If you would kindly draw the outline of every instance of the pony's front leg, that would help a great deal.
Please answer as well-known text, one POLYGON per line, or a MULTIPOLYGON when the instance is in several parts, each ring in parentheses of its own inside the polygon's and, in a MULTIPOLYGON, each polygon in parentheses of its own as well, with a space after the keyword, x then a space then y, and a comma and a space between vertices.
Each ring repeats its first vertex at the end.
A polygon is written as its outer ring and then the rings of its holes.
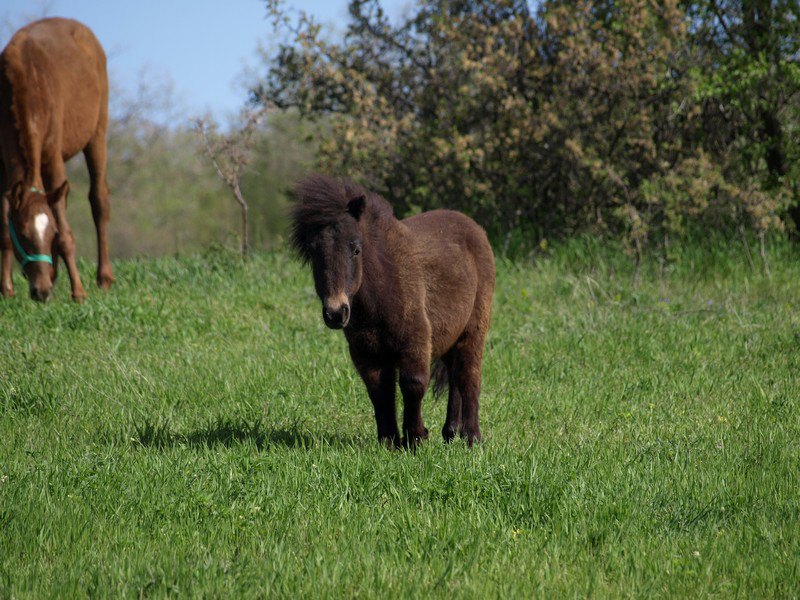
POLYGON ((5 297, 10 297, 14 296, 14 292, 12 279, 13 259, 13 250, 5 245, 5 241, 3 241, 2 248, 2 273, 0 277, 0 293, 5 297))
POLYGON ((66 219, 66 202, 64 201, 63 206, 55 209, 56 217, 59 228, 57 243, 58 252, 65 262, 70 280, 73 300, 77 302, 83 302, 87 295, 81 281, 77 265, 75 254, 75 243, 72 231, 66 219))
POLYGON ((409 361, 406 365, 401 365, 399 381, 404 403, 403 424, 404 446, 413 448, 421 441, 428 438, 428 430, 425 426, 421 413, 421 404, 429 383, 430 377, 429 360, 420 360, 416 361, 409 361))
POLYGON ((59 255, 63 258, 69 275, 73 300, 77 302, 83 302, 87 295, 80 279, 75 253, 75 243, 72 231, 67 219, 67 198, 69 191, 69 185, 63 185, 66 181, 63 162, 56 157, 49 162, 49 167, 45 172, 45 184, 49 190, 59 190, 59 196, 53 200, 51 206, 58 225, 58 235, 55 242, 59 255))
POLYGON ((0 261, 2 263, 0 267, 0 293, 5 297, 10 297, 14 295, 12 276, 13 264, 14 258, 12 244, 8 229, 8 217, 9 207, 6 199, 3 196, 0 200, 1 205, 0 217, 2 220, 0 223, 0 252, 1 256, 0 261))
POLYGON ((356 367, 365 384, 369 396, 374 408, 378 439, 383 444, 390 448, 399 446, 401 442, 397 424, 395 404, 396 369, 390 365, 373 366, 356 363, 356 367))
POLYGON ((89 196, 97 237, 98 266, 97 275, 97 284, 102 289, 109 289, 114 282, 114 278, 108 248, 108 225, 110 213, 109 192, 106 180, 106 140, 105 127, 103 126, 84 150, 87 166, 89 170, 91 182, 89 196))

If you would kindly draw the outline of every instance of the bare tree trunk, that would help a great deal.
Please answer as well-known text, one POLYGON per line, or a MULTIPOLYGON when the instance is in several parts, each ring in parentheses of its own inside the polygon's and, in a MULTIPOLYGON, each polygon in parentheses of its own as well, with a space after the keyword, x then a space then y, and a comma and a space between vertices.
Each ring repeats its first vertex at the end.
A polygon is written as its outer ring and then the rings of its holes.
POLYGON ((228 186, 241 209, 242 231, 241 251, 243 260, 247 260, 249 256, 249 207, 243 196, 240 185, 242 171, 248 161, 245 151, 251 142, 253 132, 258 122, 256 114, 251 114, 242 132, 243 137, 236 141, 230 137, 221 141, 213 142, 209 135, 206 123, 201 119, 195 120, 195 126, 202 139, 204 152, 215 169, 220 179, 228 186))
POLYGON ((636 290, 638 286, 638 282, 641 263, 642 257, 642 253, 641 242, 637 239, 635 242, 635 269, 633 274, 632 283, 632 289, 636 290))
POLYGON ((745 250, 746 256, 752 272, 755 272, 755 267, 750 250, 749 245, 747 241, 745 228, 743 224, 739 224, 739 230, 740 236, 745 250))
POLYGON ((247 260, 249 255, 249 229, 248 222, 249 208, 247 203, 244 199, 240 189, 238 181, 236 181, 233 191, 237 202, 240 206, 242 219, 242 256, 244 260, 247 260))
POLYGON ((768 260, 766 255, 765 240, 765 234, 762 230, 760 233, 759 231, 760 253, 766 274, 768 279, 771 280, 771 273, 769 267, 768 260))

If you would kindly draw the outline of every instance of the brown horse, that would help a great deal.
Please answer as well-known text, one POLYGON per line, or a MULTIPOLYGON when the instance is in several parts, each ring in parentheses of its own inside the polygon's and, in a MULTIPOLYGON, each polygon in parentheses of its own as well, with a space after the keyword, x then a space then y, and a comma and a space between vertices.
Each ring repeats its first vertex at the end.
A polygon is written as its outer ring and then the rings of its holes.
POLYGON ((449 389, 447 414, 442 433, 447 442, 460 433, 470 446, 481 439, 478 416, 483 347, 489 324, 495 277, 493 252, 483 229, 462 213, 444 210, 430 211, 399 221, 383 198, 356 185, 315 174, 297 184, 292 216, 292 245, 313 268, 315 288, 321 300, 324 323, 332 329, 343 328, 353 362, 363 380, 374 408, 379 440, 387 444, 413 446, 429 435, 421 416, 421 401, 429 385, 431 361, 439 358, 449 389), (403 401, 403 439, 399 435, 395 411, 395 389, 398 375, 403 401))
POLYGON ((98 259, 97 283, 102 288, 108 288, 114 281, 107 245, 107 225, 109 217, 109 195, 106 179, 106 134, 108 119, 108 85, 105 54, 97 39, 87 27, 73 20, 50 17, 33 23, 17 31, 0 56, 0 148, 3 154, 0 169, 0 194, 2 198, 2 218, 0 222, 0 245, 2 249, 2 272, 0 290, 5 297, 14 293, 11 275, 15 251, 29 283, 31 297, 44 302, 49 298, 57 272, 54 250, 63 258, 69 274, 73 299, 80 302, 86 295, 76 266, 74 238, 66 216, 68 187, 64 162, 83 150, 91 179, 89 197, 97 233, 98 259))

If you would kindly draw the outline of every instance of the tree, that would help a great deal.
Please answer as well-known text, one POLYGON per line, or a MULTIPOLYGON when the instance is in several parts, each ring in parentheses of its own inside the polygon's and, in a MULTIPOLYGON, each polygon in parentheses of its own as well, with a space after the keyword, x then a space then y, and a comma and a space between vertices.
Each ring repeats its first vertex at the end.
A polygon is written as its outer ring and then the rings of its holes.
POLYGON ((265 109, 250 108, 243 111, 239 124, 226 134, 220 133, 216 124, 202 118, 195 119, 194 125, 202 144, 202 150, 213 166, 219 178, 226 184, 240 208, 242 235, 241 248, 242 256, 246 261, 249 251, 249 206, 243 195, 241 187, 243 173, 252 159, 252 151, 254 143, 254 136, 260 125, 265 109))
MULTIPOLYGON (((697 43, 707 15, 690 11, 682 0, 583 0, 546 0, 534 14, 525 1, 419 0, 414 13, 397 24, 386 19, 378 0, 350 0, 348 29, 340 40, 328 40, 308 15, 292 23, 276 0, 269 2, 280 26, 287 27, 292 38, 282 45, 263 85, 254 92, 282 107, 297 107, 307 118, 326 121, 316 160, 320 169, 353 177, 388 197, 401 215, 438 207, 457 208, 477 218, 497 241, 520 229, 534 236, 564 236, 587 230, 620 235, 637 260, 649 242, 668 248, 668 238, 687 234, 689 224, 751 226, 762 234, 778 226, 786 192, 784 179, 771 189, 758 176, 755 162, 737 171, 731 157, 746 151, 747 139, 761 135, 756 127, 725 137, 708 128, 713 115, 707 83, 715 72, 726 76, 727 61, 715 59, 697 43)), ((790 88, 780 82, 781 94, 790 88)))
POLYGON ((693 25, 692 38, 701 79, 700 94, 708 134, 705 145, 725 167, 730 177, 740 180, 757 180, 765 192, 778 197, 776 201, 797 204, 799 194, 800 169, 796 166, 800 157, 800 145, 796 132, 800 111, 798 96, 800 89, 800 7, 795 0, 703 0, 685 3, 693 25))
POLYGON ((664 162, 657 154, 654 117, 677 85, 669 71, 683 23, 673 1, 659 7, 631 1, 612 3, 548 2, 534 16, 525 1, 503 0, 493 3, 433 0, 419 3, 418 13, 396 27, 391 25, 375 0, 358 0, 350 3, 351 22, 342 44, 325 42, 309 22, 296 34, 295 43, 282 47, 263 94, 280 106, 298 106, 306 115, 331 115, 331 132, 320 144, 321 167, 353 174, 393 198, 400 211, 410 212, 444 205, 467 211, 496 233, 531 224, 550 232, 568 232, 589 224, 614 219, 613 209, 628 202, 622 187, 633 188, 652 168, 641 164, 644 148, 648 165, 664 162))
MULTIPOLYGON (((114 257, 130 257, 144 254, 157 255, 199 250, 225 239, 232 221, 238 229, 238 215, 218 199, 228 192, 204 156, 198 154, 196 134, 182 117, 186 110, 175 97, 171 80, 149 70, 143 70, 136 90, 116 86, 112 73, 108 141, 108 178, 111 191, 110 250, 114 257)), ((85 201, 88 191, 88 179, 83 157, 77 155, 67 166, 71 189, 68 216, 75 231, 79 253, 91 255, 94 227, 90 211, 86 210, 85 201)))

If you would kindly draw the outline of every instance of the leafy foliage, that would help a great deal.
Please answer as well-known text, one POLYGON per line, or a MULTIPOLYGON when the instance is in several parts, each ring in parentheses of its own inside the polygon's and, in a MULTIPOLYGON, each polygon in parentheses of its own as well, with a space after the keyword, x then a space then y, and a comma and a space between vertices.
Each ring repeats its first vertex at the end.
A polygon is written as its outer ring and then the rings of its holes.
POLYGON ((313 19, 305 14, 293 21, 278 0, 268 1, 278 27, 290 32, 257 95, 284 107, 295 106, 306 116, 331 123, 319 145, 318 166, 327 171, 345 173, 382 192, 405 214, 441 206, 460 209, 479 219, 496 237, 520 228, 545 236, 564 236, 588 229, 620 235, 637 255, 648 240, 682 236, 690 223, 751 228, 760 234, 780 228, 787 206, 796 200, 795 174, 770 166, 777 142, 787 166, 795 144, 785 132, 793 131, 798 117, 789 107, 798 91, 795 6, 785 1, 736 8, 737 3, 626 0, 586 1, 546 0, 533 12, 526 1, 419 0, 409 17, 394 23, 384 13, 378 0, 351 0, 349 26, 340 41, 326 39, 313 19), (717 28, 735 22, 740 33, 725 42, 717 28), (741 47, 764 28, 768 42, 741 47), (778 120, 780 131, 773 134, 767 114, 778 120))

